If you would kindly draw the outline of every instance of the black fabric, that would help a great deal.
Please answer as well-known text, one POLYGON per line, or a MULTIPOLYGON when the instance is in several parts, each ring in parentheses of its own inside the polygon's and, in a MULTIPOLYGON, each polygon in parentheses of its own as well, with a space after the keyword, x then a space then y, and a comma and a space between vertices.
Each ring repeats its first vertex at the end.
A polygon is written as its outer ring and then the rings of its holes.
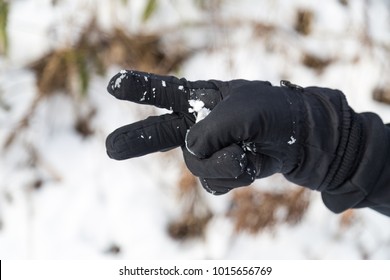
POLYGON ((338 90, 316 87, 303 88, 283 80, 280 86, 272 86, 269 82, 240 80, 226 82, 214 80, 192 82, 170 76, 162 76, 136 71, 123 70, 112 78, 107 88, 112 95, 123 100, 165 108, 174 112, 160 116, 154 116, 118 129, 109 135, 106 140, 107 152, 110 157, 121 160, 181 146, 187 167, 194 175, 199 177, 202 185, 208 192, 218 195, 226 193, 235 188, 250 185, 255 179, 269 176, 275 173, 282 173, 286 179, 299 185, 321 192, 324 203, 330 210, 338 213, 350 208, 369 207, 385 215, 390 215, 390 127, 384 125, 382 121, 376 114, 366 113, 358 114, 351 109, 343 93, 338 90), (211 111, 205 119, 196 122, 197 115, 190 102, 195 100, 203 102, 205 108, 211 111))
POLYGON ((339 213, 349 208, 356 208, 369 207, 383 214, 390 216, 390 128, 384 125, 382 121, 376 114, 370 113, 360 113, 363 124, 364 143, 362 145, 362 155, 359 161, 355 172, 349 177, 347 181, 335 188, 326 191, 321 194, 325 205, 333 211, 339 213))
POLYGON ((126 100, 141 104, 153 105, 157 107, 163 108, 177 112, 188 113, 189 105, 188 100, 193 99, 201 99, 202 96, 201 91, 207 91, 207 103, 217 103, 222 99, 221 92, 218 88, 223 87, 223 82, 217 81, 204 81, 190 82, 185 79, 179 79, 173 76, 162 76, 144 72, 128 70, 123 70, 111 78, 107 87, 107 91, 115 97, 122 100, 126 100))
POLYGON ((211 190, 215 194, 222 194, 221 185, 225 186, 225 192, 237 187, 246 186, 253 182, 256 178, 265 177, 278 172, 284 173, 289 171, 297 165, 296 160, 302 138, 297 135, 301 132, 297 126, 299 116, 293 113, 301 102, 300 94, 293 92, 287 88, 273 87, 270 83, 257 81, 234 80, 228 83, 226 96, 211 112, 205 119, 193 125, 187 134, 186 147, 190 151, 185 158, 187 165, 193 173, 203 178, 202 183, 207 190, 211 190), (233 143, 240 145, 247 162, 247 166, 239 176, 227 178, 210 178, 192 166, 190 162, 213 158, 221 151, 226 149, 233 143))
POLYGON ((339 168, 342 153, 345 149, 347 136, 345 134, 350 125, 351 113, 346 103, 345 97, 340 91, 324 88, 310 87, 301 90, 301 95, 302 103, 297 109, 296 113, 299 117, 299 127, 301 132, 302 144, 299 153, 299 164, 290 172, 284 174, 286 178, 290 181, 314 190, 322 191, 328 187, 332 179, 339 168))
POLYGON ((117 129, 110 134, 106 140, 106 146, 108 157, 118 160, 122 160, 135 157, 143 156, 150 153, 167 150, 181 145, 189 127, 194 124, 195 120, 194 115, 187 115, 179 113, 175 113, 158 116, 152 116, 142 121, 136 122, 117 129))

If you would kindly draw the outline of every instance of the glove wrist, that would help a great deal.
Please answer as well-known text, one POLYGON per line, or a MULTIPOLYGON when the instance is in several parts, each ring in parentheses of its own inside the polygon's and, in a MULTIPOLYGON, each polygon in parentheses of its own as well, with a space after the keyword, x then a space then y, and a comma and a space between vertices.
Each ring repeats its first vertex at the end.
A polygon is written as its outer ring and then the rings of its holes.
POLYGON ((356 164, 361 156, 360 152, 362 143, 362 124, 361 117, 350 108, 344 95, 341 91, 326 88, 310 87, 302 90, 302 107, 297 115, 300 115, 299 126, 302 127, 300 135, 303 139, 300 143, 299 159, 296 167, 290 172, 283 175, 289 180, 295 183, 321 192, 328 191, 335 189, 347 180, 357 167, 356 164))

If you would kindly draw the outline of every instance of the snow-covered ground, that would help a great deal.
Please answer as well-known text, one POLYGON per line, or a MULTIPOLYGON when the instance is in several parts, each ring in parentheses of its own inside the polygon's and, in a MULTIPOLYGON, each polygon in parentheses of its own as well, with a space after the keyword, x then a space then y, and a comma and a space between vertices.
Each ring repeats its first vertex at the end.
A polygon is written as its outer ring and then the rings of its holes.
MULTIPOLYGON (((69 258, 114 259, 309 259, 390 259, 390 219, 367 209, 355 211, 351 225, 343 226, 340 215, 333 214, 325 208, 318 193, 312 193, 309 207, 301 222, 296 225, 279 224, 273 230, 252 234, 244 232, 235 233, 233 222, 225 214, 232 197, 231 193, 221 197, 214 197, 202 192, 203 198, 214 214, 206 228, 204 237, 179 242, 168 235, 167 226, 184 208, 178 197, 177 186, 182 166, 180 152, 176 150, 163 154, 156 154, 121 162, 110 160, 105 153, 105 138, 113 129, 160 111, 113 99, 105 90, 109 78, 121 69, 113 65, 104 77, 94 75, 86 97, 80 108, 92 106, 98 110, 92 121, 94 136, 84 138, 74 131, 75 106, 69 95, 58 93, 40 102, 29 123, 9 148, 0 150, 0 258, 57 259, 69 258)), ((282 78, 304 86, 314 85, 342 89, 347 96, 350 104, 357 112, 373 111, 379 114, 386 122, 390 122, 390 107, 372 100, 372 91, 377 85, 389 85, 390 5, 386 0, 314 1, 296 0, 292 1, 256 0, 223 1, 215 11, 203 10, 193 3, 209 1, 187 1, 159 0, 157 9, 146 23, 141 20, 146 1, 136 0, 123 1, 65 0, 20 0, 11 1, 8 28, 10 47, 8 57, 0 57, 0 146, 4 146, 7 137, 16 127, 37 94, 36 78, 26 65, 52 49, 72 43, 95 12, 100 26, 108 32, 117 24, 131 32, 166 32, 166 48, 177 41, 191 49, 207 45, 185 62, 176 74, 190 80, 203 79, 231 79, 238 78, 268 80, 276 85, 282 78), (306 36, 295 31, 294 27, 298 10, 309 10, 314 15, 310 33, 306 36), (306 53, 332 62, 321 70, 309 68, 301 62, 306 53)), ((283 188, 287 191, 293 187, 277 176, 257 182, 252 187, 262 189, 283 188)))

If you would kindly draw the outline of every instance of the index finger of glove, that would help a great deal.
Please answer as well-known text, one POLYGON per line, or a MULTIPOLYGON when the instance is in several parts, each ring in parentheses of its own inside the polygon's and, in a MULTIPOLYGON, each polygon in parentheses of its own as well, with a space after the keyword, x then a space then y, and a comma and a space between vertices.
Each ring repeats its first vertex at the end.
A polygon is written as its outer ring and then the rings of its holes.
POLYGON ((222 100, 222 94, 224 82, 214 80, 208 81, 198 81, 192 82, 172 76, 163 76, 139 71, 127 70, 122 70, 111 78, 107 87, 108 92, 115 97, 122 100, 127 100, 135 103, 153 105, 160 108, 164 108, 175 112, 188 113, 192 113, 193 109, 190 104, 189 100, 199 100, 203 101, 205 107, 212 110, 218 102, 222 100))

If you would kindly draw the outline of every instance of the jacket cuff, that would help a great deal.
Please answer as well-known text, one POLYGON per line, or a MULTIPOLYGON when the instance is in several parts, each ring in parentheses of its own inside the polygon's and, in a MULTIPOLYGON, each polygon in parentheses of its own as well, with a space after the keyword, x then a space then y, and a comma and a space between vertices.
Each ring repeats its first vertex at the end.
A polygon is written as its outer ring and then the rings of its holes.
MULTIPOLYGON (((346 168, 351 164, 356 166, 345 181, 337 185, 338 179, 322 192, 322 198, 325 205, 332 211, 336 213, 342 212, 349 208, 371 207, 379 204, 374 202, 372 198, 368 200, 380 177, 386 162, 390 144, 387 139, 386 128, 378 115, 371 113, 364 113, 362 114, 355 114, 354 119, 354 123, 351 129, 350 135, 348 136, 350 144, 348 144, 344 157, 340 166, 340 172, 343 173, 346 168), (354 149, 359 156, 355 157, 355 163, 350 161, 349 156, 354 149), (353 127, 360 125, 361 130, 360 135, 360 143, 354 143, 359 137, 356 131, 360 129, 353 127)), ((335 179, 341 175, 336 174, 335 179)))

